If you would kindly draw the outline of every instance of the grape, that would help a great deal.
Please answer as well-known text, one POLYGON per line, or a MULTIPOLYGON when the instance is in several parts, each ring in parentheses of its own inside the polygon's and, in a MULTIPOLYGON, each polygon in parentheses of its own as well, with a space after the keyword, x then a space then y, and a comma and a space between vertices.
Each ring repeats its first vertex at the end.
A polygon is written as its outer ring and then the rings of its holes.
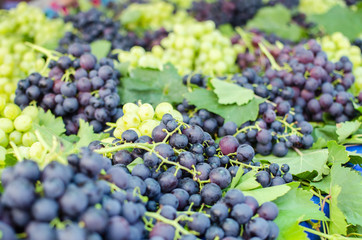
POLYGON ((31 183, 27 180, 23 178, 18 178, 8 183, 8 184, 6 188, 2 197, 2 201, 5 206, 23 209, 29 208, 35 199, 35 192, 34 188, 31 183))
POLYGON ((275 203, 271 202, 266 202, 262 204, 257 211, 257 212, 259 215, 259 217, 263 218, 266 220, 274 220, 278 215, 278 209, 275 203))
POLYGON ((240 224, 246 224, 250 220, 253 215, 253 211, 247 204, 243 203, 242 204, 238 204, 234 205, 232 210, 230 216, 240 224))
POLYGON ((43 199, 36 200, 32 206, 32 214, 34 218, 38 221, 44 222, 53 220, 55 218, 58 216, 58 205, 56 201, 49 199, 43 198, 43 199))
POLYGON ((161 215, 166 218, 172 220, 174 220, 175 219, 177 214, 176 209, 171 206, 167 205, 163 205, 165 206, 162 206, 160 214, 161 215))
POLYGON ((215 222, 219 222, 220 223, 224 221, 228 216, 228 207, 224 204, 218 203, 214 205, 210 209, 211 221, 215 222))
POLYGON ((270 230, 268 222, 262 218, 258 217, 253 219, 248 223, 246 225, 245 230, 246 234, 250 236, 254 236, 264 239, 269 235, 270 230))
POLYGON ((158 181, 161 187, 163 193, 164 192, 170 192, 177 187, 178 181, 176 177, 171 173, 167 172, 163 172, 158 179, 158 181))
POLYGON ((205 185, 204 186, 201 190, 201 196, 206 205, 210 205, 218 201, 221 197, 222 193, 220 187, 214 183, 209 183, 205 185))
POLYGON ((264 187, 266 187, 270 185, 271 183, 271 177, 269 173, 265 171, 259 171, 256 175, 256 180, 264 187))
POLYGON ((220 227, 214 226, 212 226, 206 231, 205 236, 207 240, 212 240, 216 238, 218 238, 222 239, 224 236, 224 232, 220 227))
POLYGON ((49 226, 48 224, 39 222, 31 222, 26 228, 26 233, 29 239, 34 240, 38 239, 40 240, 44 240, 49 239, 53 240, 57 239, 56 233, 54 229, 49 226))
POLYGON ((225 136, 220 140, 220 144, 219 142, 221 152, 225 155, 227 155, 231 153, 235 153, 238 148, 239 144, 236 138, 232 136, 225 136))
POLYGON ((211 182, 216 184, 222 189, 226 188, 231 182, 231 176, 229 172, 229 171, 224 168, 220 167, 213 169, 209 174, 209 178, 211 182))
POLYGON ((158 224, 157 222, 150 233, 150 237, 151 239, 156 236, 159 236, 163 238, 161 239, 169 240, 173 240, 175 235, 175 228, 170 225, 160 222, 158 224))
POLYGON ((193 220, 188 224, 189 229, 193 230, 201 234, 201 235, 205 233, 206 231, 210 226, 210 221, 208 217, 201 213, 196 213, 191 216, 193 220))
POLYGON ((286 183, 282 177, 278 176, 276 176, 276 177, 272 179, 271 186, 273 186, 282 185, 286 183))
POLYGON ((178 159, 177 159, 180 164, 181 165, 187 168, 192 169, 196 164, 196 160, 193 153, 187 152, 182 152, 178 157, 178 159))
POLYGON ((126 239, 128 238, 130 231, 130 226, 126 219, 120 216, 116 216, 111 218, 110 219, 108 222, 108 227, 106 233, 106 238, 107 240, 126 239))

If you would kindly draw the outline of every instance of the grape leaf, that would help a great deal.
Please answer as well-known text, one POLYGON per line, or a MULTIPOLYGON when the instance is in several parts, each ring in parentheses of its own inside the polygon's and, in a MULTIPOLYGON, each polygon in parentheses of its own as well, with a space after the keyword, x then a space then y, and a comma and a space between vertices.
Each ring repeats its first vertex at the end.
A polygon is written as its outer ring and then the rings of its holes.
POLYGON ((110 41, 102 40, 98 40, 93 42, 90 44, 91 49, 91 53, 95 55, 96 56, 98 60, 102 58, 107 57, 107 56, 111 49, 111 43, 110 41))
POLYGON ((253 170, 248 172, 241 177, 239 182, 236 186, 235 188, 241 190, 241 191, 245 191, 255 189, 261 187, 260 183, 256 181, 256 177, 255 176, 257 172, 256 170, 253 170))
POLYGON ((41 108, 39 108, 38 119, 38 123, 34 123, 36 129, 38 125, 39 126, 43 126, 46 128, 55 135, 58 136, 62 135, 66 131, 64 123, 61 117, 57 117, 57 119, 49 110, 46 112, 41 108))
POLYGON ((352 121, 344 122, 338 125, 337 126, 336 134, 338 135, 338 141, 341 142, 348 138, 351 135, 357 131, 361 125, 361 124, 357 119, 356 121, 352 121))
POLYGON ((315 127, 312 134, 315 144, 314 142, 313 148, 321 149, 322 148, 327 146, 327 142, 331 140, 339 141, 338 140, 338 136, 336 133, 336 126, 334 125, 326 125, 322 127, 315 127))
POLYGON ((257 118, 259 110, 259 104, 263 102, 263 99, 255 98, 253 99, 247 104, 240 106, 236 104, 227 105, 223 105, 219 104, 217 96, 214 92, 206 90, 207 89, 198 88, 193 91, 185 94, 185 98, 187 99, 189 103, 194 105, 200 109, 205 109, 209 111, 219 115, 226 119, 224 121, 234 121, 238 126, 249 120, 253 121, 257 118))
POLYGON ((337 198, 338 203, 338 207, 344 214, 346 218, 348 223, 355 224, 353 225, 361 224, 362 214, 361 200, 362 198, 362 176, 356 172, 348 168, 341 167, 339 164, 334 164, 331 170, 331 189, 335 186, 341 187, 341 191, 337 198))
POLYGON ((347 231, 347 224, 345 218, 342 211, 338 208, 338 197, 341 191, 341 187, 337 185, 336 185, 332 187, 331 192, 332 199, 330 203, 330 230, 330 234, 343 234, 345 235, 347 231))
POLYGON ((137 68, 131 71, 130 76, 121 79, 122 83, 122 87, 119 89, 121 93, 122 103, 133 102, 140 100, 144 102, 150 103, 156 105, 162 102, 166 102, 175 103, 182 102, 183 98, 183 94, 187 92, 187 88, 183 85, 181 77, 177 72, 176 68, 170 64, 166 64, 162 71, 154 69, 144 68, 137 68))
POLYGON ((328 175, 321 180, 322 181, 314 182, 310 182, 310 185, 315 187, 319 189, 325 193, 329 194, 330 192, 331 176, 332 175, 328 175))
POLYGON ((235 177, 232 178, 232 181, 229 188, 232 189, 234 189, 237 184, 241 181, 241 178, 244 172, 243 168, 241 167, 239 167, 235 177))
POLYGON ((261 204, 268 201, 272 201, 276 199, 281 196, 285 195, 291 188, 291 187, 285 184, 282 185, 274 186, 271 187, 254 189, 249 191, 243 191, 244 195, 248 196, 252 196, 257 199, 258 203, 261 204))
POLYGON ((362 154, 360 154, 353 152, 348 152, 349 158, 350 158, 350 162, 353 164, 357 164, 362 165, 362 154))
MULTIPOLYGON (((296 175, 307 172, 311 173, 314 171, 318 172, 317 177, 321 176, 324 170, 324 168, 328 159, 328 149, 320 149, 318 150, 308 150, 300 151, 301 155, 294 151, 290 151, 285 157, 277 157, 272 155, 264 156, 256 155, 256 160, 266 160, 272 163, 278 163, 279 165, 286 164, 290 165, 290 174, 296 175)), ((299 175, 298 177, 302 178, 304 175, 299 175)))
POLYGON ((221 80, 215 78, 211 80, 212 86, 213 84, 215 94, 218 96, 218 103, 223 104, 231 104, 235 103, 240 106, 249 102, 253 99, 254 95, 253 91, 249 89, 241 87, 233 83, 231 83, 221 80))
POLYGON ((79 137, 79 142, 78 140, 75 146, 75 147, 79 149, 79 148, 88 146, 91 142, 98 140, 101 140, 109 136, 107 135, 109 134, 102 133, 98 134, 94 133, 93 128, 93 126, 90 126, 88 122, 86 122, 82 119, 80 119, 79 122, 79 128, 77 136, 79 137))
POLYGON ((300 40, 305 34, 303 31, 303 29, 296 24, 291 21, 292 16, 290 11, 285 7, 281 5, 277 5, 273 7, 265 7, 259 10, 253 19, 249 20, 246 26, 249 29, 256 28, 261 30, 264 32, 271 34, 275 34, 280 37, 294 41, 300 40))
MULTIPOLYGON (((311 201, 310 200, 313 195, 308 191, 306 191, 299 187, 299 183, 294 183, 287 184, 291 189, 284 195, 280 197, 273 201, 277 205, 279 210, 279 214, 275 221, 278 226, 280 230, 280 235, 277 239, 292 239, 286 234, 290 232, 290 228, 294 229, 299 235, 302 235, 295 224, 297 222, 303 221, 311 219, 322 220, 328 220, 322 212, 318 210, 319 206, 311 201)), ((298 238, 292 238, 295 239, 300 239, 298 238)))
POLYGON ((278 240, 296 240, 294 239, 303 240, 309 240, 309 239, 301 226, 299 226, 299 221, 295 221, 293 224, 292 222, 286 227, 283 225, 277 223, 278 221, 278 217, 277 219, 275 222, 276 222, 280 229, 279 235, 278 236, 278 240))
POLYGON ((133 168, 139 164, 143 164, 144 162, 142 158, 138 157, 136 159, 131 162, 131 163, 127 165, 127 169, 128 168, 131 173, 133 169, 133 168))
POLYGON ((342 164, 343 164, 349 161, 349 155, 347 151, 346 152, 346 147, 338 144, 334 141, 329 141, 327 145, 328 147, 328 162, 332 164, 337 164, 335 163, 342 164))
POLYGON ((323 14, 318 15, 314 15, 308 16, 307 21, 315 22, 328 34, 332 34, 335 32, 340 32, 342 33, 351 40, 355 40, 361 32, 361 28, 360 24, 362 21, 362 9, 360 8, 355 11, 343 6, 336 5, 327 12, 323 14))

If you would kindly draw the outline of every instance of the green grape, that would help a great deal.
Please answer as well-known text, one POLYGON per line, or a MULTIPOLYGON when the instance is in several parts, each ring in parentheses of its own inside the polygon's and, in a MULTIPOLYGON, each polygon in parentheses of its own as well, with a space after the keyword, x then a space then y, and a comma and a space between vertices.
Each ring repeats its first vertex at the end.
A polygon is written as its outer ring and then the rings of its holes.
POLYGON ((33 119, 31 120, 36 120, 38 117, 39 110, 38 109, 36 106, 28 106, 24 108, 22 112, 23 115, 26 115, 31 117, 33 119))
MULTIPOLYGON (((3 130, 2 132, 4 133, 4 136, 3 135, 0 139, 0 146, 7 147, 9 143, 9 139, 7 134, 5 134, 3 130)), ((1 132, 0 135, 2 135, 1 132)))
POLYGON ((141 120, 142 121, 149 120, 147 119, 152 119, 154 116, 155 112, 151 104, 145 103, 147 104, 143 104, 139 107, 138 114, 141 120))
POLYGON ((14 131, 10 133, 9 136, 9 141, 13 142, 17 145, 20 145, 22 142, 22 133, 21 133, 17 131, 14 131))
POLYGON ((20 107, 15 104, 11 103, 8 103, 5 107, 3 111, 3 116, 11 120, 13 120, 18 117, 21 113, 21 111, 20 107))
POLYGON ((10 119, 6 118, 0 118, 0 129, 1 129, 6 133, 10 133, 14 130, 14 126, 12 121, 10 119))
POLYGON ((113 133, 114 137, 120 139, 121 139, 121 136, 124 131, 124 130, 117 127, 117 129, 116 127, 113 133))
POLYGON ((31 159, 40 160, 42 158, 43 154, 45 151, 44 147, 42 146, 40 142, 36 142, 32 144, 29 150, 29 155, 31 159))
POLYGON ((345 4, 343 0, 317 0, 319 1, 311 0, 300 0, 299 9, 302 13, 309 14, 322 14, 327 12, 336 5, 345 6, 345 4))
POLYGON ((31 132, 27 132, 23 134, 22 139, 22 144, 26 147, 30 147, 33 143, 37 141, 37 139, 34 133, 31 132))
MULTIPOLYGON (((0 96, 0 111, 1 111, 5 108, 6 102, 6 98, 4 96, 0 96)), ((1 78, 0 80, 1 81, 1 78)), ((1 86, 1 83, 0 84, 1 86)))
POLYGON ((32 118, 30 116, 26 115, 21 115, 17 117, 14 122, 14 126, 16 130, 21 132, 25 132, 29 131, 32 127, 32 118))
POLYGON ((139 110, 139 108, 136 104, 132 103, 127 103, 123 106, 122 110, 123 108, 123 113, 126 114, 137 114, 139 110))
POLYGON ((173 109, 173 107, 170 103, 164 102, 162 103, 161 103, 156 106, 155 113, 157 118, 161 120, 163 115, 167 113, 171 113, 173 109))
POLYGON ((20 153, 23 158, 25 158, 29 159, 30 157, 29 153, 30 147, 19 146, 21 147, 18 148, 20 153))
POLYGON ((6 157, 6 153, 7 153, 6 149, 4 147, 0 146, 0 161, 5 161, 6 157))
POLYGON ((131 113, 127 113, 122 117, 124 124, 125 128, 128 129, 133 128, 137 128, 139 125, 141 121, 137 114, 131 113))
POLYGON ((152 133, 153 129, 159 125, 160 123, 160 121, 150 119, 141 123, 138 129, 140 131, 141 135, 145 135, 151 137, 152 137, 152 133))

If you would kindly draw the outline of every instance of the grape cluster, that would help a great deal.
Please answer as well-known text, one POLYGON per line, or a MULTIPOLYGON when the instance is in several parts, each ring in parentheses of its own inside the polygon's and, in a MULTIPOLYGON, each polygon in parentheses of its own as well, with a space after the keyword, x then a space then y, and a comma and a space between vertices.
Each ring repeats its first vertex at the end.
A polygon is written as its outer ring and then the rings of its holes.
POLYGON ((201 71, 206 74, 215 75, 220 75, 237 72, 237 68, 235 65, 236 53, 240 46, 232 46, 230 40, 221 34, 215 27, 214 23, 210 21, 204 22, 195 22, 188 24, 179 24, 175 25, 172 32, 165 38, 161 39, 161 45, 154 46, 150 52, 146 52, 142 47, 133 47, 129 52, 125 51, 121 51, 117 59, 121 62, 129 62, 131 68, 139 66, 157 68, 161 68, 164 63, 170 62, 176 66, 180 74, 184 75, 194 71, 201 71))
POLYGON ((157 105, 155 109, 151 105, 147 103, 138 105, 133 103, 127 103, 123 106, 122 110, 124 115, 117 120, 115 124, 107 124, 116 127, 113 133, 114 137, 121 139, 122 134, 127 130, 134 130, 138 136, 143 136, 143 135, 151 137, 153 129, 160 124, 160 120, 161 121, 164 114, 168 113, 170 114, 179 121, 182 121, 182 115, 178 111, 174 110, 171 104, 164 102, 157 105))
POLYGON ((322 51, 321 47, 314 39, 307 41, 306 45, 298 45, 294 47, 286 46, 279 50, 274 48, 269 52, 271 57, 275 59, 276 64, 271 65, 270 60, 262 67, 265 67, 265 74, 261 78, 256 72, 251 69, 244 69, 242 77, 235 81, 240 85, 247 88, 253 89, 256 94, 273 102, 279 105, 281 104, 289 109, 283 114, 279 113, 284 116, 292 108, 294 108, 294 120, 299 122, 304 120, 323 121, 323 113, 327 113, 329 117, 337 122, 343 122, 353 118, 356 113, 353 106, 354 96, 347 91, 352 87, 356 77, 352 74, 353 66, 352 62, 345 56, 341 57, 339 61, 335 62, 329 61, 326 53, 322 51))
POLYGON ((78 132, 79 124, 79 118, 88 121, 96 133, 101 132, 105 127, 106 122, 115 121, 123 114, 122 109, 118 107, 120 103, 120 98, 117 92, 120 74, 114 69, 113 60, 105 58, 98 61, 95 56, 91 54, 89 46, 75 43, 70 46, 68 50, 69 56, 63 55, 56 61, 52 61, 49 66, 50 70, 48 77, 44 77, 37 73, 33 73, 25 79, 19 81, 15 99, 15 103, 22 107, 29 105, 32 101, 36 101, 36 103, 46 111, 51 110, 54 115, 62 117, 66 127, 67 134, 74 134, 78 132))
POLYGON ((288 164, 283 164, 280 168, 278 164, 274 163, 273 163, 269 165, 269 167, 264 170, 259 171, 256 175, 256 179, 262 186, 263 187, 275 186, 280 185, 287 183, 289 183, 293 181, 293 176, 289 172, 290 168, 288 164))
POLYGON ((337 5, 341 6, 345 6, 345 5, 344 1, 338 0, 322 0, 318 1, 308 0, 300 0, 300 3, 298 8, 300 12, 304 13, 308 15, 311 14, 322 14, 327 12, 332 8, 337 5))
POLYGON ((64 165, 56 161, 49 163, 42 171, 33 160, 25 160, 18 163, 13 167, 9 167, 4 170, 1 178, 4 191, 0 199, 0 229, 2 233, 2 238, 7 240, 18 239, 14 234, 25 234, 27 239, 31 240, 48 239, 68 240, 105 239, 109 240, 124 239, 143 239, 146 232, 142 218, 146 210, 146 203, 140 195, 137 181, 132 181, 132 177, 126 168, 116 167, 111 167, 111 160, 93 152, 88 148, 83 148, 80 155, 68 155, 69 165, 64 165), (100 175, 102 168, 105 173, 100 175))
POLYGON ((157 30, 163 27, 168 31, 172 29, 175 24, 185 23, 189 23, 194 21, 194 19, 188 15, 186 11, 179 9, 176 11, 175 7, 173 4, 163 1, 152 1, 154 2, 138 3, 132 3, 122 12, 121 17, 121 22, 124 18, 128 21, 124 21, 123 26, 128 30, 133 31, 141 29, 144 30, 157 30), (139 16, 130 21, 128 16, 133 16, 135 15, 139 16))
POLYGON ((247 21, 253 17, 262 6, 262 1, 260 0, 251 1, 243 0, 231 0, 233 1, 218 0, 210 3, 204 0, 200 1, 194 1, 190 13, 195 16, 196 19, 200 21, 210 20, 214 21, 217 26, 224 24, 230 24, 233 26, 241 26, 247 23, 247 21))
POLYGON ((77 33, 71 32, 66 32, 63 37, 59 42, 59 46, 56 50, 62 53, 66 53, 69 46, 73 43, 91 43, 97 40, 106 40, 112 43, 111 49, 120 49, 129 50, 133 46, 142 44, 139 39, 135 34, 131 32, 123 34, 120 31, 121 25, 119 21, 112 20, 112 19, 105 16, 106 15, 97 9, 93 8, 86 12, 80 12, 74 15, 68 15, 64 17, 64 21, 71 23, 77 31, 77 33))
POLYGON ((341 33, 337 32, 329 36, 325 36, 320 39, 321 46, 323 50, 327 53, 328 57, 331 61, 336 62, 342 57, 348 57, 351 62, 352 62, 353 66, 353 73, 355 77, 355 82, 357 82, 353 85, 357 88, 358 92, 362 89, 362 60, 361 51, 358 47, 351 44, 348 38, 341 33))
POLYGON ((30 50, 29 46, 24 43, 27 42, 43 46, 53 46, 67 30, 71 29, 69 25, 65 25, 61 19, 53 20, 47 19, 43 12, 39 9, 27 5, 23 2, 13 9, 8 11, 3 10, 1 13, 0 24, 0 32, 1 36, 0 41, 0 95, 5 98, 7 102, 12 102, 16 94, 14 94, 18 80, 26 76, 34 71, 40 71, 45 62, 42 58, 42 54, 30 50))

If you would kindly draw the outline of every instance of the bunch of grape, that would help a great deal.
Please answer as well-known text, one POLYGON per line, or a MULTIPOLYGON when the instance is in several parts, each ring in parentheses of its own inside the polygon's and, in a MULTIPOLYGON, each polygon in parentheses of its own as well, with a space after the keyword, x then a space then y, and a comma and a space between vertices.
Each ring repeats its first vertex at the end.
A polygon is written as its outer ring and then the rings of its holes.
POLYGON ((66 32, 63 38, 59 42, 59 46, 57 49, 58 52, 66 53, 69 46, 73 43, 89 43, 93 42, 97 40, 106 40, 112 43, 111 49, 120 49, 129 50, 132 46, 137 45, 142 45, 141 41, 134 33, 130 32, 124 34, 120 32, 121 25, 119 21, 114 20, 105 16, 105 14, 97 9, 93 8, 86 12, 80 12, 74 15, 68 15, 64 17, 64 21, 71 23, 77 31, 76 33, 72 32, 66 32))
POLYGON ((157 105, 155 109, 148 103, 137 105, 133 103, 127 103, 123 106, 122 110, 124 115, 117 120, 115 124, 108 124, 116 127, 113 133, 115 137, 120 139, 122 135, 125 131, 130 129, 135 131, 139 137, 144 135, 151 137, 153 129, 160 124, 160 122, 164 114, 168 113, 170 114, 179 121, 182 121, 182 115, 178 111, 173 109, 172 105, 166 102, 164 102, 157 105))
POLYGON ((262 186, 263 187, 275 186, 280 185, 287 183, 289 183, 293 181, 293 176, 289 172, 290 168, 288 164, 283 164, 280 168, 278 164, 274 163, 273 163, 269 165, 269 167, 264 170, 259 171, 256 175, 256 179, 262 186))
POLYGON ((329 36, 325 36, 320 39, 321 46, 323 50, 327 53, 328 57, 331 61, 336 62, 342 57, 345 56, 349 58, 353 65, 353 72, 355 77, 355 81, 356 81, 355 85, 358 91, 362 89, 362 57, 360 48, 351 44, 347 37, 345 37, 341 32, 337 32, 329 36))
POLYGON ((171 33, 167 37, 162 39, 160 46, 154 46, 150 52, 146 52, 139 47, 135 47, 129 52, 120 51, 119 62, 130 62, 131 67, 140 66, 147 66, 156 68, 160 68, 163 63, 170 62, 176 66, 180 74, 184 75, 194 71, 201 71, 204 73, 212 75, 222 75, 228 73, 233 73, 237 71, 235 64, 236 54, 240 46, 233 47, 229 39, 216 30, 213 22, 209 21, 199 23, 176 25, 171 33))
POLYGON ((144 239, 147 233, 142 218, 146 211, 146 203, 139 193, 138 180, 145 184, 141 179, 131 176, 126 168, 116 167, 111 167, 111 160, 93 152, 88 148, 83 148, 80 155, 72 155, 68 156, 69 165, 64 165, 55 161, 50 163, 42 171, 34 161, 26 160, 18 163, 13 167, 6 168, 1 177, 2 184, 4 191, 0 199, 0 228, 2 239, 13 240, 18 239, 17 234, 24 234, 28 240, 51 239, 66 240, 75 239, 79 240, 94 239, 105 239, 109 240, 124 239, 144 239), (100 175, 102 168, 105 173, 100 175))
POLYGON ((299 8, 298 8, 300 12, 307 14, 322 14, 327 12, 336 5, 345 6, 345 2, 342 0, 321 0, 317 1, 311 0, 300 0, 299 8))
POLYGON ((11 148, 10 143, 11 142, 20 148, 20 151, 26 152, 26 147, 31 147, 37 140, 33 130, 33 122, 36 122, 38 118, 38 111, 36 107, 32 106, 28 106, 22 111, 16 104, 10 103, 6 103, 4 98, 0 97, 0 161, 5 161, 6 149, 11 148))
POLYGON ((145 67, 162 70, 163 68, 163 63, 161 59, 157 56, 154 53, 156 49, 159 49, 155 46, 151 52, 146 51, 143 47, 139 46, 135 46, 130 49, 130 51, 125 51, 117 49, 112 52, 117 55, 118 53, 117 58, 121 63, 125 62, 129 64, 128 66, 128 70, 130 70, 139 67, 145 67))
POLYGON ((304 120, 323 121, 323 113, 328 113, 332 119, 338 122, 343 122, 353 118, 357 114, 353 107, 354 97, 348 91, 352 86, 356 77, 352 74, 353 65, 347 57, 343 56, 336 62, 329 61, 326 53, 322 51, 321 46, 313 39, 308 41, 305 45, 298 45, 294 47, 286 46, 278 50, 273 49, 269 54, 269 61, 264 71, 265 73, 263 77, 257 76, 256 72, 250 69, 245 70, 242 77, 236 80, 241 86, 252 89, 257 95, 268 99, 278 105, 282 102, 288 102, 288 104, 283 103, 288 109, 285 114, 289 112, 290 108, 294 108, 294 119, 299 122, 304 120), (271 65, 272 59, 276 61, 271 65), (256 84, 259 86, 253 86, 250 84, 256 84), (273 86, 268 89, 268 85, 273 86))
POLYGON ((130 4, 122 13, 121 18, 129 20, 129 16, 139 16, 136 18, 134 18, 130 21, 123 23, 125 28, 132 31, 139 29, 146 30, 157 30, 163 27, 167 30, 171 30, 175 24, 180 23, 184 24, 189 23, 194 21, 192 17, 188 16, 186 12, 182 10, 175 11, 175 7, 171 4, 164 1, 155 1, 157 2, 145 3, 141 4, 137 3, 130 4))
POLYGON ((40 71, 44 65, 44 61, 41 57, 42 55, 30 50, 31 50, 24 42, 29 42, 37 45, 48 46, 53 46, 70 26, 64 24, 62 20, 51 20, 46 18, 46 17, 40 9, 29 6, 26 3, 22 2, 15 8, 11 10, 1 12, 0 21, 0 32, 1 36, 0 41, 0 95, 5 98, 9 102, 13 101, 17 81, 34 71, 40 71))
POLYGON ((74 134, 78 132, 79 124, 79 118, 88 121, 96 133, 101 132, 105 127, 106 122, 115 121, 123 114, 121 108, 118 107, 120 103, 120 98, 117 92, 117 87, 119 84, 120 73, 114 69, 113 63, 113 59, 104 58, 97 61, 96 57, 90 53, 90 46, 75 43, 71 45, 68 50, 69 56, 65 55, 61 56, 57 61, 52 61, 49 66, 50 70, 48 77, 42 76, 38 73, 33 73, 25 79, 19 81, 15 99, 15 103, 21 107, 25 107, 35 100, 38 106, 42 107, 45 111, 50 110, 56 116, 61 116, 66 126, 67 134, 74 134))
POLYGON ((210 20, 214 21, 217 26, 228 23, 234 26, 241 26, 247 23, 247 21, 253 17, 262 6, 262 1, 260 0, 251 1, 243 0, 235 0, 229 1, 223 0, 219 0, 210 3, 204 0, 200 1, 194 1, 191 9, 190 10, 191 14, 194 15, 197 20, 201 21, 210 20))

